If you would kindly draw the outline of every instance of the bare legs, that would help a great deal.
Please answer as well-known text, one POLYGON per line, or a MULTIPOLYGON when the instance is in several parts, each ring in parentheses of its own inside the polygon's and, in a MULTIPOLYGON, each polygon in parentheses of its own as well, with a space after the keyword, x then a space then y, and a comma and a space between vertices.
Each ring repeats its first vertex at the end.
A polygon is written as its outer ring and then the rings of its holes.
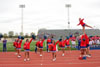
POLYGON ((21 56, 20 51, 22 50, 20 49, 17 50, 18 54, 18 58, 22 57, 21 56))
POLYGON ((53 61, 56 61, 56 52, 52 52, 53 61))
POLYGON ((85 26, 90 28, 94 28, 93 27, 86 24, 85 26))
POLYGON ((40 56, 42 56, 42 48, 40 48, 40 56))
POLYGON ((93 27, 86 24, 84 25, 86 26, 82 26, 83 30, 83 34, 85 34, 85 27, 93 28, 93 27))
POLYGON ((81 53, 81 57, 85 56, 86 54, 86 48, 82 48, 80 49, 81 53))
POLYGON ((62 48, 62 53, 63 51, 62 56, 64 56, 65 50, 66 49, 62 48))
POLYGON ((69 45, 68 47, 67 47, 69 52, 71 53, 71 49, 69 45))
POLYGON ((29 55, 29 51, 26 51, 25 54, 24 61, 27 61, 25 60, 29 61, 30 59, 29 55))

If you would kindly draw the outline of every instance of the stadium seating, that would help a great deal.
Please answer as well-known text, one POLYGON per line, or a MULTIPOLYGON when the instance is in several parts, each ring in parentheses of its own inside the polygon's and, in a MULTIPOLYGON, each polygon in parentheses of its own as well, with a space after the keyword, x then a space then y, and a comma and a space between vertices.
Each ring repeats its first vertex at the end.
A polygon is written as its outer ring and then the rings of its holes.
MULTIPOLYGON (((54 35, 55 40, 56 39, 59 39, 60 36, 64 36, 62 37, 68 36, 72 34, 77 35, 82 34, 82 29, 67 29, 63 30, 65 29, 52 30, 41 29, 38 31, 38 35, 41 35, 41 33, 52 35, 54 35)), ((93 36, 97 35, 100 36, 100 30, 98 29, 87 29, 85 30, 87 35, 89 36, 93 36)))

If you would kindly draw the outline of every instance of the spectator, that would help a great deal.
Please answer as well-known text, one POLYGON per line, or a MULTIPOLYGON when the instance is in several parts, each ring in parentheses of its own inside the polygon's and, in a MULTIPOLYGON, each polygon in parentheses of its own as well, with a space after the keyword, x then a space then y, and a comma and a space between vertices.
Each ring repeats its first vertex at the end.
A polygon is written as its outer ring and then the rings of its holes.
POLYGON ((3 43, 3 52, 7 52, 7 47, 6 46, 7 42, 6 38, 4 38, 3 43))

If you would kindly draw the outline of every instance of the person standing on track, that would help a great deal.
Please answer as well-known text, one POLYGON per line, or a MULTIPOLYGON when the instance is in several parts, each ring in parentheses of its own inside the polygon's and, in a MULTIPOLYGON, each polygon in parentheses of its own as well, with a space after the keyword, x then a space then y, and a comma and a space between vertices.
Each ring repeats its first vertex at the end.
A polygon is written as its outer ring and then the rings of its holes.
POLYGON ((80 51, 81 51, 80 58, 82 58, 87 55, 86 54, 87 47, 86 49, 87 44, 85 34, 84 34, 80 36, 82 37, 81 38, 80 51))
POLYGON ((70 38, 68 36, 65 40, 65 43, 68 50, 69 51, 71 52, 70 43, 70 38))
POLYGON ((78 50, 80 50, 81 38, 81 34, 78 38, 78 50))
POLYGON ((61 38, 55 43, 58 44, 59 44, 59 46, 61 49, 63 53, 62 54, 63 57, 65 53, 65 43, 66 41, 62 38, 61 38))
POLYGON ((49 45, 49 51, 53 53, 52 54, 53 61, 56 61, 56 49, 57 51, 56 46, 57 42, 56 44, 54 40, 53 39, 49 45))
POLYGON ((7 46, 6 48, 7 42, 6 38, 4 38, 3 43, 3 52, 7 52, 7 46))
POLYGON ((91 57, 90 50, 89 40, 89 36, 88 38, 87 34, 85 34, 86 42, 86 46, 87 50, 86 51, 86 55, 87 57, 91 57))
POLYGON ((19 37, 17 44, 17 48, 18 58, 22 57, 21 56, 20 51, 21 53, 21 45, 24 38, 24 37, 19 36, 18 39, 19 37))
POLYGON ((40 56, 42 56, 43 46, 44 39, 40 38, 38 42, 37 40, 38 44, 37 44, 40 54, 40 56))
POLYGON ((18 39, 14 39, 16 40, 13 42, 14 49, 15 47, 15 53, 16 51, 15 55, 17 55, 17 48, 16 50, 17 46, 18 39))
POLYGON ((49 37, 48 36, 47 43, 47 52, 49 52, 49 48, 48 50, 49 46, 48 48, 49 44, 51 44, 52 39, 49 37))
POLYGON ((35 53, 37 53, 38 49, 39 41, 37 41, 35 45, 35 53))
POLYGON ((24 61, 29 61, 30 59, 29 55, 30 47, 30 43, 31 43, 33 39, 31 38, 30 42, 29 39, 26 39, 26 43, 25 41, 23 48, 24 46, 25 56, 24 61))

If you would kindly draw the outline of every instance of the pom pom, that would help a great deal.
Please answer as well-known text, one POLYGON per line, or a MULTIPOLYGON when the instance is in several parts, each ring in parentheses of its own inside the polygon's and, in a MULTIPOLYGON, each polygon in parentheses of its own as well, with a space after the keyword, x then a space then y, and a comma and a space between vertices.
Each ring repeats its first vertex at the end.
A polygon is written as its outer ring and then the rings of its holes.
POLYGON ((0 34, 0 38, 4 37, 2 36, 4 35, 0 34))
POLYGON ((72 37, 72 35, 69 36, 72 37))
POLYGON ((69 39, 69 37, 66 37, 66 39, 69 39))
POLYGON ((24 37, 21 37, 22 40, 24 40, 24 37))
POLYGON ((18 36, 18 39, 21 39, 21 36, 18 36))
POLYGON ((59 39, 59 41, 62 41, 62 39, 59 39))
POLYGON ((33 37, 31 38, 36 39, 36 36, 34 35, 31 36, 33 37))
POLYGON ((47 36, 44 35, 44 39, 47 39, 47 36))

